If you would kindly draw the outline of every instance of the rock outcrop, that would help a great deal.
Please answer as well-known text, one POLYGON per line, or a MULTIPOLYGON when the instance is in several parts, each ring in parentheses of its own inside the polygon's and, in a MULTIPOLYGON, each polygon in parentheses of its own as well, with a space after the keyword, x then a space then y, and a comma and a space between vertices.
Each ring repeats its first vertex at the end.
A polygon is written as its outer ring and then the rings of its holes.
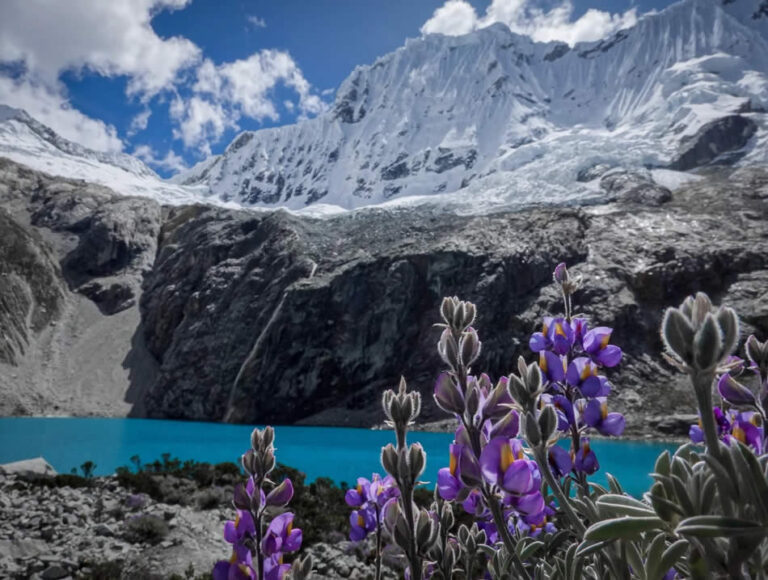
POLYGON ((124 415, 139 402, 130 381, 152 380, 153 358, 147 357, 137 327, 140 322, 137 300, 144 276, 153 265, 161 217, 161 205, 147 199, 120 196, 104 187, 80 181, 51 177, 0 157, 0 387, 0 414, 54 414, 58 413, 124 415))
MULTIPOLYGON (((637 435, 680 431, 658 417, 691 414, 694 405, 686 380, 662 362, 658 326, 663 309, 700 289, 738 309, 745 331, 768 336, 768 232, 768 172, 754 169, 713 169, 708 176, 661 195, 627 194, 646 185, 637 176, 607 172, 600 178, 617 191, 614 203, 582 208, 539 208, 479 216, 460 216, 435 207, 365 210, 322 219, 298 216, 285 211, 249 212, 202 206, 162 208, 149 201, 114 197, 104 189, 47 177, 5 162, 2 175, 5 212, 26 232, 25 245, 49 244, 51 279, 58 282, 63 309, 42 332, 28 331, 37 347, 0 375, 1 392, 19 393, 22 382, 37 393, 9 412, 35 412, 34 400, 55 400, 61 412, 81 413, 82 374, 92 368, 90 360, 108 358, 120 366, 118 381, 99 368, 87 393, 116 402, 111 412, 179 419, 370 426, 381 422, 380 393, 403 376, 424 394, 424 420, 444 418, 431 402, 432 384, 442 366, 435 352, 439 302, 444 295, 457 295, 479 305, 478 329, 484 346, 477 368, 497 376, 511 372, 519 355, 532 358, 526 343, 543 316, 561 309, 550 277, 554 265, 563 260, 586 281, 576 297, 576 308, 597 322, 616 328, 614 341, 625 349, 625 361, 610 376, 616 387, 615 408, 628 414, 629 433, 637 435), (90 345, 101 344, 86 357, 81 346, 64 351, 86 369, 68 369, 55 394, 21 371, 39 361, 54 322, 59 338, 87 332, 83 316, 77 329, 67 317, 74 304, 91 310, 90 345), (111 385, 105 394, 93 385, 99 380, 111 385), (118 323, 123 338, 110 340, 118 323)), ((50 364, 49 379, 63 367, 50 364)))
POLYGON ((692 136, 683 141, 678 155, 669 166, 673 170, 686 171, 709 163, 718 160, 723 163, 734 163, 740 156, 740 152, 747 144, 757 130, 757 125, 753 119, 740 115, 730 115, 705 124, 692 136))
POLYGON ((462 217, 428 209, 387 211, 373 210, 320 220, 297 217, 284 212, 253 214, 201 207, 171 211, 162 230, 157 262, 146 282, 142 303, 147 343, 161 365, 158 380, 148 394, 147 407, 150 416, 256 422, 272 421, 367 426, 380 420, 379 394, 403 375, 425 394, 425 419, 441 418, 431 402, 432 383, 441 365, 435 353, 439 301, 446 294, 476 301, 480 314, 477 325, 485 345, 478 367, 496 376, 510 372, 518 355, 530 356, 526 342, 542 316, 560 309, 550 276, 555 263, 564 260, 587 281, 577 297, 578 308, 596 321, 616 328, 615 341, 626 350, 625 363, 612 376, 618 389, 617 407, 628 413, 636 433, 652 430, 643 417, 692 410, 692 400, 684 379, 662 363, 658 326, 663 309, 699 289, 738 307, 747 330, 768 333, 763 280, 768 273, 768 242, 764 229, 768 183, 765 173, 744 170, 725 179, 713 177, 677 190, 670 202, 636 203, 645 197, 620 196, 618 203, 586 209, 539 209, 477 217, 462 217))

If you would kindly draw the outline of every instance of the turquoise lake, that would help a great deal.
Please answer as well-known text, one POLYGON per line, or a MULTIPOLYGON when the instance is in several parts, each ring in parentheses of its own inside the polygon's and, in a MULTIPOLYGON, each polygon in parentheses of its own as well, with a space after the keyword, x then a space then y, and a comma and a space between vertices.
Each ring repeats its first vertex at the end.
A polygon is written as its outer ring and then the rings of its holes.
MULTIPOLYGON (((112 474, 118 466, 130 465, 130 458, 137 454, 145 464, 159 458, 166 452, 177 458, 209 462, 238 461, 240 455, 248 448, 252 426, 194 422, 133 419, 76 418, 0 418, 0 464, 43 455, 59 473, 66 473, 88 460, 95 462, 97 475, 112 474)), ((344 428, 276 426, 275 444, 278 461, 303 471, 310 481, 323 475, 337 482, 354 482, 358 476, 370 477, 372 472, 382 472, 378 457, 381 447, 394 440, 394 432, 344 428)), ((648 475, 659 453, 666 449, 673 451, 677 446, 669 444, 632 441, 593 441, 592 446, 600 460, 601 470, 591 479, 602 484, 606 472, 618 477, 627 492, 637 496, 647 490, 652 480, 648 475)), ((415 432, 409 436, 409 442, 421 442, 428 454, 427 468, 424 479, 434 483, 439 468, 447 465, 448 446, 452 441, 452 434, 415 432)))

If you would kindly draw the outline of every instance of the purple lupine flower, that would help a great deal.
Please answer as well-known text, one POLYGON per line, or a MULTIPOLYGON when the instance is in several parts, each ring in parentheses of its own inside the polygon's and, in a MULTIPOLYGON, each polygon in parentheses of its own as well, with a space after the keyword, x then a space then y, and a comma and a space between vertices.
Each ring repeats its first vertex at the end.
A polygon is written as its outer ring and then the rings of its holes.
POLYGON ((573 405, 569 399, 562 395, 556 395, 551 398, 551 403, 558 417, 558 430, 563 431, 567 431, 571 426, 576 424, 573 405))
POLYGON ((283 580, 291 569, 291 564, 284 564, 282 560, 282 554, 273 554, 271 557, 264 559, 264 580, 283 580))
POLYGON ((723 399, 733 405, 755 405, 756 401, 755 397, 749 389, 732 378, 729 373, 724 373, 719 379, 717 388, 723 399))
POLYGON ((495 437, 499 437, 513 438, 517 436, 519 432, 519 415, 516 410, 512 410, 494 423, 490 424, 490 420, 485 423, 484 428, 488 428, 488 436, 490 440, 495 437))
POLYGON ((588 331, 588 324, 586 319, 580 318, 573 318, 571 324, 572 329, 574 333, 574 343, 582 347, 583 350, 583 343, 584 337, 588 331))
POLYGON ((212 573, 213 580, 251 580, 257 576, 252 566, 252 558, 250 550, 244 546, 235 546, 231 558, 227 560, 218 561, 214 566, 212 573))
POLYGON ((224 539, 229 543, 235 545, 241 544, 245 538, 255 535, 255 525, 251 513, 245 510, 237 510, 235 520, 226 522, 224 528, 224 539))
POLYGON ((441 468, 438 472, 438 478, 437 483, 439 496, 444 499, 450 501, 456 498, 459 490, 464 486, 459 478, 460 476, 459 462, 463 448, 463 445, 454 444, 450 444, 449 467, 445 468, 441 468))
POLYGON ((758 426, 760 418, 758 414, 754 412, 740 412, 732 414, 732 423, 731 432, 729 436, 753 448, 760 455, 763 451, 763 427, 758 426))
POLYGON ((586 357, 580 357, 573 360, 568 366, 566 373, 566 380, 569 385, 579 388, 585 397, 590 397, 607 396, 610 392, 610 385, 606 378, 598 375, 596 364, 586 357))
POLYGON ((552 351, 560 355, 564 355, 568 353, 574 344, 575 336, 571 325, 563 318, 553 318, 551 323, 547 328, 547 337, 552 345, 552 351))
POLYGON ((622 414, 614 412, 608 414, 607 405, 607 401, 603 398, 597 398, 591 400, 587 403, 582 415, 585 423, 590 426, 598 430, 599 433, 606 436, 617 436, 623 433, 625 426, 625 419, 622 414))
POLYGON ((534 333, 529 340, 529 346, 532 351, 536 353, 546 350, 550 350, 552 347, 552 343, 548 336, 550 327, 554 319, 551 317, 544 317, 543 320, 542 331, 534 333))
POLYGON ((501 377, 495 389, 489 387, 486 393, 481 396, 480 406, 480 414, 483 419, 497 421, 509 413, 510 408, 513 404, 513 400, 507 387, 508 381, 508 377, 501 377))
POLYGON ((700 444, 704 442, 704 433, 702 428, 700 424, 695 424, 690 426, 689 431, 689 437, 693 443, 700 444))
POLYGON ((571 472, 573 468, 573 460, 569 452, 558 445, 554 445, 548 449, 548 461, 551 469, 554 475, 559 478, 562 477, 571 472))
POLYGON ((574 466, 576 470, 589 474, 595 473, 599 468, 599 463, 596 456, 590 446, 590 442, 588 438, 582 439, 580 448, 573 454, 574 466))
POLYGON ((532 521, 539 521, 543 516, 545 505, 544 499, 540 491, 537 489, 533 491, 519 496, 514 495, 507 496, 508 504, 516 510, 521 515, 530 517, 532 521))
POLYGON ((566 368, 566 358, 547 350, 539 352, 539 366, 544 379, 549 382, 558 382, 564 380, 566 368))
POLYGON ((534 463, 525 458, 522 446, 519 440, 499 437, 490 441, 482 451, 480 459, 480 467, 484 478, 489 482, 497 485, 506 492, 517 494, 526 494, 538 489, 540 485, 540 475, 534 463))
POLYGON ((612 329, 608 327, 597 327, 586 332, 583 339, 583 349, 590 357, 594 362, 606 367, 614 367, 620 363, 622 356, 622 350, 617 346, 609 344, 612 329))
POLYGON ((268 557, 278 553, 290 552, 298 550, 301 545, 302 539, 302 533, 301 529, 293 528, 294 513, 286 512, 275 517, 270 523, 262 540, 262 551, 264 555, 268 557))
POLYGON ((351 512, 349 519, 351 527, 350 538, 353 541, 359 541, 365 538, 368 534, 376 529, 376 515, 373 507, 367 506, 359 510, 355 510, 351 512))
POLYGON ((345 495, 345 500, 348 505, 352 507, 358 507, 363 505, 369 499, 371 482, 365 478, 362 477, 358 478, 356 487, 348 489, 345 495))
POLYGON ((485 512, 485 505, 483 504, 481 492, 477 489, 473 489, 462 503, 463 509, 469 514, 477 516, 485 512))
POLYGON ((393 477, 388 475, 382 479, 379 474, 374 472, 369 489, 369 502, 381 508, 389 499, 399 496, 399 490, 393 477))

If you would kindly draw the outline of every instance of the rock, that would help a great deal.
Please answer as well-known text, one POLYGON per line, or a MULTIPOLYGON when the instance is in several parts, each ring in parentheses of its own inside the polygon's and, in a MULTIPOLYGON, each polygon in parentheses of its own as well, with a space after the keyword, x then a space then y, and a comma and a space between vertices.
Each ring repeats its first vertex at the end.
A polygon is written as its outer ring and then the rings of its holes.
POLYGON ((92 529, 93 533, 98 536, 109 537, 114 536, 114 532, 110 526, 104 523, 100 523, 95 525, 92 529))
POLYGON ((615 199, 619 199, 624 202, 631 203, 637 203, 648 206, 657 206, 669 201, 672 197, 671 190, 655 183, 649 172, 645 172, 621 170, 615 170, 605 173, 600 180, 600 187, 615 199))
POLYGON ((42 457, 30 459, 0 465, 0 472, 7 475, 11 474, 24 475, 57 475, 55 469, 42 457))
POLYGON ((57 580, 65 578, 69 575, 68 571, 63 567, 59 565, 51 566, 42 572, 41 578, 44 580, 57 580))
POLYGON ((677 158, 669 165, 670 169, 685 171, 708 164, 724 154, 731 153, 731 157, 724 160, 731 163, 738 159, 737 151, 745 147, 758 128, 752 119, 739 115, 730 115, 705 124, 691 137, 683 141, 677 158))
POLYGON ((687 437, 691 426, 697 423, 698 419, 698 415, 694 414, 674 414, 665 416, 649 417, 647 419, 648 423, 658 432, 666 435, 687 437))

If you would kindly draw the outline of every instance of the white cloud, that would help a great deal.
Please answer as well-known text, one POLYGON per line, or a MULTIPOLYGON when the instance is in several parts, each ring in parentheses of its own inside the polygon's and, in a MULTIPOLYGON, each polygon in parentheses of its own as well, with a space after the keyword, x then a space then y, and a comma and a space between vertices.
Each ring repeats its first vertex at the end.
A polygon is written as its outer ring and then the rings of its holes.
POLYGON ((88 117, 72 107, 63 95, 63 89, 51 90, 43 85, 33 83, 25 79, 13 79, 6 77, 0 77, 0 102, 24 110, 35 119, 51 128, 65 138, 89 148, 100 151, 122 151, 123 145, 114 127, 103 122, 88 117))
POLYGON ((276 50, 262 50, 247 58, 217 65, 207 59, 199 66, 191 97, 185 99, 179 95, 171 104, 171 116, 180 124, 174 135, 183 141, 185 147, 196 147, 205 154, 210 152, 210 143, 218 140, 228 128, 238 129, 237 121, 243 116, 259 121, 269 120, 278 121, 279 115, 273 97, 274 88, 281 84, 294 90, 298 97, 298 103, 284 104, 290 112, 297 106, 301 119, 324 111, 326 106, 320 97, 311 93, 311 86, 296 63, 287 52, 276 50))
POLYGON ((565 42, 571 45, 579 42, 599 40, 621 29, 633 26, 637 20, 637 10, 633 8, 621 14, 613 14, 599 10, 591 9, 573 21, 574 8, 571 0, 564 0, 547 11, 533 5, 531 0, 493 0, 483 17, 479 17, 474 8, 464 0, 448 0, 445 4, 436 10, 433 15, 421 28, 421 33, 441 33, 451 35, 458 35, 499 22, 506 24, 514 32, 530 36, 534 40, 544 42, 556 40, 565 42))
POLYGON ((133 155, 148 164, 154 167, 174 172, 177 172, 187 168, 187 166, 182 157, 177 155, 173 150, 169 150, 163 158, 158 158, 156 153, 151 146, 144 144, 135 147, 133 151, 133 155))
POLYGON ((267 25, 265 19, 254 15, 248 15, 247 20, 253 27, 258 28, 265 28, 267 25))
POLYGON ((432 17, 422 26, 421 31, 424 34, 439 33, 449 35, 461 35, 466 34, 474 30, 477 26, 478 17, 473 6, 463 0, 448 0, 444 5, 435 10, 432 17))
POLYGON ((129 137, 134 135, 146 129, 148 125, 149 119, 152 113, 151 109, 145 107, 145 109, 132 118, 127 134, 129 137))
POLYGON ((174 137, 181 140, 187 148, 196 147, 202 154, 207 156, 211 154, 210 144, 219 140, 228 128, 237 129, 236 117, 232 116, 221 104, 212 102, 195 95, 184 102, 179 97, 173 101, 170 108, 172 118, 180 125, 174 131, 174 137))
POLYGON ((51 86, 55 85, 63 71, 92 71, 107 77, 128 76, 128 93, 147 98, 173 85, 180 71, 200 60, 200 49, 188 39, 177 37, 163 39, 156 34, 150 24, 152 17, 161 10, 183 8, 190 0, 124 0, 114 1, 92 0, 4 0, 0 22, 0 54, 3 60, 23 63, 29 75, 51 86))

